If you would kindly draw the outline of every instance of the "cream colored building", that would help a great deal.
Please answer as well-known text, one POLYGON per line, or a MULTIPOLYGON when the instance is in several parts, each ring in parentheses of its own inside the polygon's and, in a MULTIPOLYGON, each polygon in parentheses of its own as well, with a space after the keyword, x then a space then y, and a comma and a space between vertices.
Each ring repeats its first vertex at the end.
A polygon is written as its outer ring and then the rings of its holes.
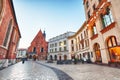
POLYGON ((79 59, 83 59, 84 56, 86 59, 91 59, 92 58, 92 54, 90 50, 89 39, 87 25, 85 21, 84 23, 78 31, 72 36, 68 37, 69 47, 69 52, 71 56, 71 59, 75 59, 75 58, 79 59))
POLYGON ((120 3, 119 5, 120 1, 120 0, 84 0, 84 5, 86 17, 87 24, 89 37, 90 41, 89 43, 90 51, 92 51, 93 55, 92 61, 95 62, 103 63, 108 64, 110 62, 120 62, 120 3))

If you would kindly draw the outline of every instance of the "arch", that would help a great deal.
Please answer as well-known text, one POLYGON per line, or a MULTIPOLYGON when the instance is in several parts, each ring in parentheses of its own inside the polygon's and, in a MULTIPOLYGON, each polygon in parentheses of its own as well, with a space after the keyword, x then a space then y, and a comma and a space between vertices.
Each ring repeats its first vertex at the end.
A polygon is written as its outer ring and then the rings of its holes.
POLYGON ((0 21, 2 17, 3 7, 3 1, 5 0, 0 0, 0 21))
POLYGON ((55 54, 54 59, 57 60, 57 55, 56 56, 55 54))
POLYGON ((67 60, 67 55, 64 55, 64 60, 67 60))
POLYGON ((59 60, 61 60, 61 54, 59 57, 59 60))
POLYGON ((50 60, 53 60, 53 58, 51 54, 50 56, 50 60))
POLYGON ((107 43, 106 41, 107 45, 110 59, 110 61, 117 62, 115 61, 120 61, 120 47, 117 43, 117 41, 116 36, 111 36, 106 39, 107 43))
POLYGON ((11 31, 12 27, 12 19, 10 19, 6 33, 6 35, 4 41, 3 46, 7 47, 8 45, 9 40, 11 33, 12 29, 11 31))
POLYGON ((79 58, 82 59, 82 56, 81 53, 79 58))
POLYGON ((93 49, 94 47, 94 50, 96 58, 96 62, 102 62, 101 52, 100 49, 100 45, 97 43, 95 43, 93 49))

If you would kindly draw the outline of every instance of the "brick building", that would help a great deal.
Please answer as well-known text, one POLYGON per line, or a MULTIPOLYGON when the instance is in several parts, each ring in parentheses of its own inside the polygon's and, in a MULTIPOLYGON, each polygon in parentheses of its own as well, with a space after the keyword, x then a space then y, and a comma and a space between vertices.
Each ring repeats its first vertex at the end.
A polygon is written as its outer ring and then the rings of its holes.
POLYGON ((12 0, 0 0, 0 59, 4 60, 5 59, 11 59, 9 60, 14 59, 15 61, 16 55, 16 50, 18 46, 19 41, 21 37, 21 36, 17 22, 15 13, 13 4, 12 0))
POLYGON ((46 40, 45 41, 46 35, 45 30, 43 34, 41 30, 40 30, 31 43, 31 45, 29 47, 27 52, 28 54, 34 56, 32 55, 36 55, 37 56, 39 60, 45 60, 47 57, 47 53, 48 49, 47 51, 48 47, 48 44, 46 40))

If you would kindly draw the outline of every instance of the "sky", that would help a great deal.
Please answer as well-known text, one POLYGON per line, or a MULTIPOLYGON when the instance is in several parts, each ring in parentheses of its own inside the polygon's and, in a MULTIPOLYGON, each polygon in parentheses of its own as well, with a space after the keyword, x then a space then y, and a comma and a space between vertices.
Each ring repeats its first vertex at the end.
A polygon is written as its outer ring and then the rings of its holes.
POLYGON ((13 0, 14 6, 15 11, 18 24, 21 34, 22 37, 21 38, 19 44, 19 48, 28 48, 30 45, 32 41, 39 31, 41 28, 42 32, 45 30, 46 34, 46 39, 47 41, 51 38, 59 35, 64 33, 68 31, 76 32, 81 26, 84 22, 85 21, 85 17, 84 8, 82 0, 13 0))

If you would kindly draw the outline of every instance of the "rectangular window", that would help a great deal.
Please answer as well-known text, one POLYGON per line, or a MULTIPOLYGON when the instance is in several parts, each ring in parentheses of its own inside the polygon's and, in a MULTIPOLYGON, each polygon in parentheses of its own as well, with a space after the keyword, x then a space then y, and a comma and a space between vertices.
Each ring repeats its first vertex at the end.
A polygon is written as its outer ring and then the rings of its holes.
POLYGON ((57 43, 55 43, 55 47, 57 47, 57 43))
POLYGON ((83 35, 81 33, 81 41, 83 39, 83 35))
POLYGON ((44 48, 41 48, 40 52, 44 52, 44 48))
POLYGON ((36 52, 36 47, 34 47, 33 50, 33 52, 36 52))
POLYGON ((89 6, 89 2, 87 0, 86 5, 87 9, 89 6))
POLYGON ((11 20, 8 26, 8 27, 5 38, 3 45, 4 46, 6 47, 8 42, 9 36, 10 38, 10 33, 12 26, 12 20, 11 20))
POLYGON ((61 46, 61 43, 63 42, 59 42, 59 46, 61 46))
POLYGON ((113 22, 114 22, 112 14, 109 8, 106 9, 106 14, 105 15, 101 15, 102 25, 103 23, 103 28, 107 27, 109 25, 113 22))
POLYGON ((96 8, 95 3, 93 6, 93 10, 97 9, 96 8))
POLYGON ((93 36, 97 34, 97 30, 95 24, 92 28, 92 34, 93 36))
POLYGON ((57 52, 57 48, 55 48, 55 52, 57 52))
POLYGON ((60 46, 59 51, 62 51, 60 46))
POLYGON ((88 18, 90 18, 90 11, 88 11, 88 18))
POLYGON ((64 41, 64 45, 66 45, 66 41, 64 41))
POLYGON ((66 47, 64 47, 64 51, 67 51, 66 47))
POLYGON ((71 44, 74 44, 73 40, 71 40, 71 44))
POLYGON ((74 47, 72 45, 72 51, 74 51, 74 47))

